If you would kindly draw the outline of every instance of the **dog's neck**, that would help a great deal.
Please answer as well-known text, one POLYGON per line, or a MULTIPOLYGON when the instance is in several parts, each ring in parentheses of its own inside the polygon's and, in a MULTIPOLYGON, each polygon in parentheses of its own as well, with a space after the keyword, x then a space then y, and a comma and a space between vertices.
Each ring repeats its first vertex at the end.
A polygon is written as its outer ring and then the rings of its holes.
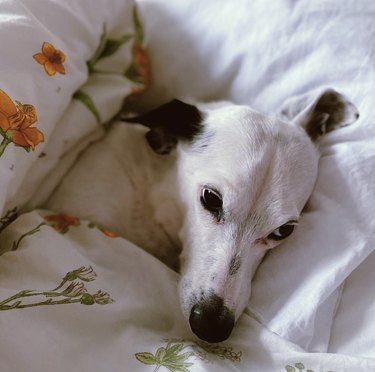
MULTIPOLYGON (((150 199, 154 210, 154 215, 155 219, 176 243, 180 244, 178 237, 178 231, 180 230, 182 223, 182 212, 179 199, 178 190, 178 186, 176 180, 176 174, 177 172, 175 164, 172 168, 168 169, 164 175, 156 182, 151 191, 150 199)), ((160 173, 156 177, 160 178, 160 173)))
POLYGON ((155 220, 166 234, 174 247, 173 254, 179 254, 182 248, 182 243, 179 237, 179 233, 183 224, 184 215, 181 202, 180 189, 178 182, 178 163, 176 160, 176 153, 174 150, 171 154, 165 155, 156 155, 155 161, 158 163, 152 170, 153 183, 151 187, 149 200, 153 210, 155 220))

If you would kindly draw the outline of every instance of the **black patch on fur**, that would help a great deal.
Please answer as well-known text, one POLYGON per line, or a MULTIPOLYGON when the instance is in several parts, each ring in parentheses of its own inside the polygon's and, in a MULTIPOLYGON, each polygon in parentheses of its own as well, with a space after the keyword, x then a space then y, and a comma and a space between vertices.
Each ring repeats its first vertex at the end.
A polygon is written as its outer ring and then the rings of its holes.
POLYGON ((236 255, 232 257, 229 267, 229 271, 228 272, 230 276, 234 275, 237 273, 241 266, 241 260, 239 256, 237 255, 236 255))
POLYGON ((313 141, 317 140, 322 135, 344 126, 351 124, 359 118, 359 114, 355 106, 344 98, 342 95, 333 90, 328 90, 320 96, 310 115, 310 116, 305 126, 306 131, 313 141))
POLYGON ((202 129, 203 114, 193 105, 187 104, 181 101, 175 99, 153 110, 135 117, 129 118, 123 118, 124 121, 132 123, 139 123, 151 129, 146 135, 147 140, 152 149, 159 154, 168 154, 172 149, 176 147, 178 140, 185 140, 192 141, 196 135, 200 133, 202 129))

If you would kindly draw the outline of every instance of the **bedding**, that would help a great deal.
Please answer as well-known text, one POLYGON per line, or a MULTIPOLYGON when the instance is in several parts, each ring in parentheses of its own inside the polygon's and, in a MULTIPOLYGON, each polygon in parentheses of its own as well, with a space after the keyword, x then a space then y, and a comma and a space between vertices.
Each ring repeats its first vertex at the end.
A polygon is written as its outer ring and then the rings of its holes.
POLYGON ((266 5, 261 0, 232 2, 185 0, 174 2, 163 0, 119 0, 75 1, 39 0, 15 1, 1 0, 0 5, 0 37, 2 48, 0 98, 0 206, 1 210, 0 229, 0 310, 2 371, 26 371, 157 371, 368 371, 375 370, 375 303, 371 288, 374 281, 374 206, 375 128, 373 124, 374 69, 375 5, 371 1, 321 0, 309 3, 285 0, 266 5), (123 108, 132 107, 144 110, 172 98, 229 99, 275 115, 288 98, 322 87, 331 87, 347 95, 357 106, 361 116, 355 124, 328 134, 319 145, 322 153, 317 184, 296 233, 278 248, 268 254, 256 273, 250 302, 229 340, 221 344, 205 344, 193 336, 181 314, 177 293, 178 275, 136 246, 115 234, 107 227, 41 208, 84 147, 105 135, 106 124, 123 108))

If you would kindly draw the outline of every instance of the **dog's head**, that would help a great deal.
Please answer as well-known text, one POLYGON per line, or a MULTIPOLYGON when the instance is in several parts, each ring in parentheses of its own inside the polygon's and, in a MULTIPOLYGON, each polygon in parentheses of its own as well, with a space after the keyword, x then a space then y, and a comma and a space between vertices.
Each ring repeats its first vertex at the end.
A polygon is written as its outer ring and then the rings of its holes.
POLYGON ((177 156, 180 197, 184 206, 185 216, 181 234, 182 243, 180 297, 183 312, 189 320, 192 331, 201 339, 211 342, 220 342, 229 337, 235 323, 249 301, 252 277, 261 260, 267 251, 276 247, 291 234, 298 224, 302 210, 312 192, 317 176, 319 153, 316 143, 322 134, 337 127, 352 123, 358 116, 356 108, 341 95, 332 90, 325 90, 313 98, 309 95, 290 100, 282 111, 282 119, 273 118, 257 112, 246 106, 239 106, 228 103, 205 104, 194 106, 175 100, 135 119, 150 128, 147 138, 150 145, 157 153, 166 154, 177 145, 177 156))

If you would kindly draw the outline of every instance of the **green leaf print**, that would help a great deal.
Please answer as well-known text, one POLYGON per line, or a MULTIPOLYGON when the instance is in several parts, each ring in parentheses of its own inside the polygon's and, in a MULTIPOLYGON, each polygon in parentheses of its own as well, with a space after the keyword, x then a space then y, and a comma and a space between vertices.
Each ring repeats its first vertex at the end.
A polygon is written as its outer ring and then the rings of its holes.
POLYGON ((194 364, 186 362, 186 360, 195 354, 192 352, 188 352, 181 354, 178 353, 184 348, 184 344, 179 344, 173 345, 169 342, 166 347, 159 347, 154 356, 152 353, 146 352, 136 353, 135 356, 137 360, 147 365, 154 365, 157 367, 153 370, 156 371, 162 366, 172 372, 189 372, 187 368, 194 364))
MULTIPOLYGON (((102 59, 112 56, 124 45, 132 40, 132 46, 131 51, 132 55, 132 59, 129 65, 124 68, 124 76, 132 82, 132 92, 129 96, 130 100, 145 90, 149 83, 150 77, 150 65, 147 50, 143 47, 144 35, 144 31, 137 12, 137 8, 133 7, 133 24, 134 32, 125 34, 117 38, 109 38, 106 25, 103 25, 103 30, 100 37, 98 46, 94 54, 87 63, 89 74, 93 74, 97 73, 104 74, 117 75, 117 72, 108 71, 104 71, 97 67, 97 63, 102 59)), ((101 122, 101 116, 91 96, 80 88, 72 97, 81 101, 93 114, 100 125, 101 122)))
POLYGON ((112 39, 108 38, 107 29, 106 31, 106 26, 104 23, 102 33, 99 42, 99 44, 94 54, 88 62, 87 60, 87 65, 90 73, 103 72, 96 69, 95 65, 96 65, 98 61, 102 59, 110 56, 116 53, 121 47, 132 39, 135 35, 127 33, 116 39, 112 39))
POLYGON ((125 44, 131 39, 134 37, 130 34, 126 34, 118 39, 108 39, 106 43, 105 47, 99 59, 110 56, 117 52, 120 47, 125 44))
POLYGON ((107 37, 106 25, 104 23, 102 34, 101 34, 98 46, 94 54, 88 62, 87 60, 87 65, 90 73, 94 72, 96 63, 100 58, 106 45, 107 37))
POLYGON ((142 363, 147 365, 151 365, 155 366, 153 372, 158 371, 161 367, 171 372, 188 372, 190 371, 189 367, 193 366, 194 362, 188 360, 193 357, 198 358, 204 361, 209 361, 209 355, 215 355, 222 359, 227 359, 231 361, 240 361, 241 352, 235 353, 232 348, 221 345, 213 345, 211 349, 208 343, 200 342, 190 342, 180 339, 168 339, 164 341, 167 342, 166 346, 159 347, 154 354, 147 352, 141 352, 135 354, 136 359, 142 363), (183 350, 187 348, 191 349, 189 351, 183 350))
POLYGON ((140 21, 137 10, 137 7, 134 7, 133 12, 133 22, 136 34, 136 39, 139 43, 143 43, 144 37, 144 32, 141 21, 140 21))
MULTIPOLYGON (((285 370, 288 372, 296 372, 298 370, 300 372, 304 371, 305 367, 304 363, 298 362, 293 365, 295 366, 287 365, 285 366, 285 370)), ((315 372, 311 369, 307 369, 306 372, 315 372)), ((332 371, 327 371, 330 372, 334 372, 332 371)))
POLYGON ((142 352, 140 353, 136 353, 135 356, 137 359, 138 360, 144 364, 149 365, 161 364, 156 360, 156 359, 153 354, 152 354, 148 352, 142 352))
POLYGON ((100 114, 95 105, 95 104, 92 99, 88 94, 81 90, 79 90, 74 93, 73 98, 78 100, 86 106, 91 112, 95 117, 99 125, 101 122, 101 118, 100 114))

